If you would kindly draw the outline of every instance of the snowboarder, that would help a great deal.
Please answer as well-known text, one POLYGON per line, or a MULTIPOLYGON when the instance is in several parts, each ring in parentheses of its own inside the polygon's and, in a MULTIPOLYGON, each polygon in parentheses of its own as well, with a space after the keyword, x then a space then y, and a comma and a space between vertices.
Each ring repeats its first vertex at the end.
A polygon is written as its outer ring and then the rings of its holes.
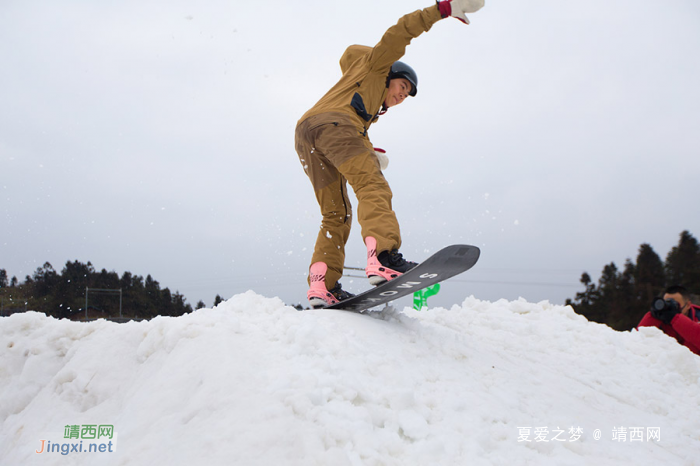
POLYGON ((381 170, 380 160, 367 134, 368 127, 392 107, 400 104, 409 96, 416 96, 418 80, 414 69, 399 60, 412 39, 429 30, 437 21, 452 16, 469 25, 466 13, 477 12, 484 4, 484 0, 444 0, 430 7, 407 14, 388 30, 374 47, 354 45, 347 48, 340 60, 342 77, 298 122, 295 134, 295 147, 302 165, 312 184, 322 213, 322 221, 311 262, 307 297, 312 308, 329 305, 352 296, 342 288, 339 282, 343 272, 345 256, 344 249, 350 234, 352 214, 347 192, 347 182, 354 189, 358 202, 358 219, 368 251, 367 275, 371 284, 376 285, 392 279, 418 265, 405 259, 398 251, 401 245, 399 224, 392 208, 392 192, 381 170))

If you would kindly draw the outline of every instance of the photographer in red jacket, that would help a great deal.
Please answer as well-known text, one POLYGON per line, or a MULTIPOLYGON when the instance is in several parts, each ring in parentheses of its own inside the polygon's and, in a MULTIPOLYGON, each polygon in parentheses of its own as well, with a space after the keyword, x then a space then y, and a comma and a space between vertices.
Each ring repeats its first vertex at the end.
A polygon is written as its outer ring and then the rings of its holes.
POLYGON ((665 333, 687 347, 694 353, 700 355, 700 306, 692 305, 690 293, 683 286, 671 286, 665 290, 664 298, 657 298, 653 301, 651 311, 646 314, 639 323, 637 327, 654 326, 659 328, 665 333))

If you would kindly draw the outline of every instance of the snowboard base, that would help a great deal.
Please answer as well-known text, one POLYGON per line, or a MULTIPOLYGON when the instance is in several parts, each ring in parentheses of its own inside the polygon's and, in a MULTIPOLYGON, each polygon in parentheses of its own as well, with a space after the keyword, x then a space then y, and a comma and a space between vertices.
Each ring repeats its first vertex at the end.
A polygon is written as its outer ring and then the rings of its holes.
POLYGON ((374 307, 382 305, 435 284, 441 282, 466 271, 473 267, 479 259, 480 251, 479 247, 468 245, 451 245, 440 250, 418 265, 402 275, 355 296, 332 305, 320 309, 334 309, 361 312, 374 307))

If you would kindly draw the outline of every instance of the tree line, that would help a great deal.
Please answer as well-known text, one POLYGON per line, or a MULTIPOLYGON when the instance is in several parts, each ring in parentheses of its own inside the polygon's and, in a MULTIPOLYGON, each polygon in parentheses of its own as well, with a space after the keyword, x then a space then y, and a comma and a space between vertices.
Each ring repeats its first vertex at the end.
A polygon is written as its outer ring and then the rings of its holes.
MULTIPOLYGON (((8 315, 14 312, 29 310, 38 311, 57 318, 80 318, 85 316, 86 288, 98 290, 121 290, 121 300, 122 316, 126 318, 147 319, 160 315, 169 316, 179 316, 193 311, 192 307, 179 292, 172 293, 168 288, 161 288, 160 284, 149 275, 144 278, 125 271, 121 277, 114 271, 110 272, 104 269, 96 271, 91 263, 85 264, 77 261, 68 262, 59 274, 48 261, 31 276, 27 276, 22 283, 15 277, 9 278, 5 269, 0 269, 0 298, 2 315, 8 315)), ((91 315, 110 317, 118 317, 120 296, 116 293, 90 292, 88 296, 88 310, 91 315)), ((197 309, 205 307, 204 303, 200 301, 197 305, 197 309)), ((217 294, 216 301, 221 302, 221 298, 217 294)))
POLYGON ((692 293, 700 293, 700 247, 696 238, 688 231, 682 231, 678 245, 673 247, 663 261, 649 244, 641 244, 635 262, 628 258, 621 270, 612 262, 604 266, 597 284, 593 283, 589 273, 583 272, 580 281, 584 287, 584 291, 577 293, 574 300, 568 299, 566 303, 572 306, 576 312, 584 316, 589 320, 605 324, 617 330, 629 330, 635 327, 650 308, 653 298, 663 295, 664 289, 673 285, 682 285, 692 293))

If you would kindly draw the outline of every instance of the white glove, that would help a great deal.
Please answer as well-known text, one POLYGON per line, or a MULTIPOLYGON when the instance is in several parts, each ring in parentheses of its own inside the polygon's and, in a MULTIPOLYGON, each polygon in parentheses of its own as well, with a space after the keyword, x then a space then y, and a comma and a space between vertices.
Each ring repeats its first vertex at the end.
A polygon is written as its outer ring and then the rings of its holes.
POLYGON ((466 24, 470 24, 468 19, 465 13, 472 13, 477 11, 484 6, 484 0, 447 0, 443 1, 438 1, 438 7, 443 18, 450 16, 454 17, 466 24))
POLYGON ((383 171, 387 169, 389 162, 389 160, 385 150, 380 148, 374 148, 375 154, 378 158, 381 170, 383 171))
POLYGON ((456 6, 464 13, 473 13, 477 11, 482 8, 485 4, 485 0, 453 0, 451 1, 453 8, 456 6))

